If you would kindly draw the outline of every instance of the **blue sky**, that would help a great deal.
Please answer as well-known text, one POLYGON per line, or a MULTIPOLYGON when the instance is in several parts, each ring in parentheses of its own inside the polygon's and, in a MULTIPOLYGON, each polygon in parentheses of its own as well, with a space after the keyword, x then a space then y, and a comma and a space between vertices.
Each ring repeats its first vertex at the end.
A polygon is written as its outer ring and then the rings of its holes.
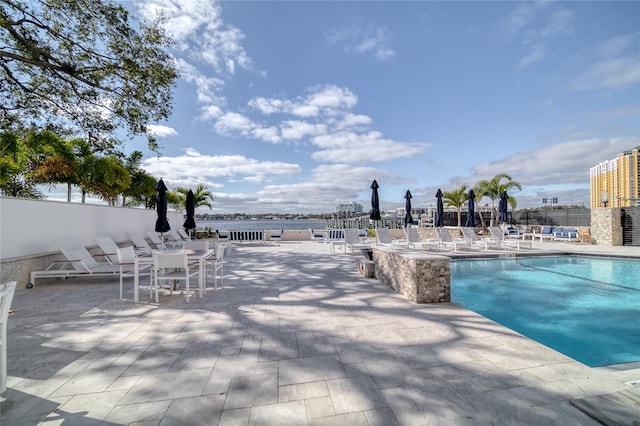
POLYGON ((147 151, 144 141, 127 142, 127 149, 145 152, 144 168, 169 186, 193 187, 202 182, 216 195, 213 212, 284 212, 317 213, 334 211, 336 204, 357 201, 368 211, 372 179, 379 181, 382 209, 403 207, 405 190, 412 191, 414 207, 434 203, 436 189, 451 190, 504 172, 523 185, 522 191, 513 191, 520 207, 542 206, 542 197, 558 197, 560 203, 589 204, 589 168, 640 144, 640 2, 226 2, 175 0, 142 0, 126 3, 137 16, 151 20, 160 9, 166 18, 165 26, 176 42, 172 49, 180 73, 171 120, 151 126, 160 139, 161 157, 147 151))

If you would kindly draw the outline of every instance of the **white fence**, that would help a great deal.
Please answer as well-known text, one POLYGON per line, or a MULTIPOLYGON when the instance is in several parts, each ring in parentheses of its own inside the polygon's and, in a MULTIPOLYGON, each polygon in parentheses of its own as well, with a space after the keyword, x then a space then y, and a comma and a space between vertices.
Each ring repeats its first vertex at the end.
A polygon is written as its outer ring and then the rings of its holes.
MULTIPOLYGON (((153 231, 157 216, 155 210, 115 207, 85 204, 0 197, 0 261, 46 254, 59 251, 55 245, 56 240, 72 238, 87 246, 95 245, 94 236, 110 236, 116 241, 128 241, 128 233, 153 231)), ((183 213, 169 211, 167 216, 172 229, 178 229, 183 224, 183 213)))

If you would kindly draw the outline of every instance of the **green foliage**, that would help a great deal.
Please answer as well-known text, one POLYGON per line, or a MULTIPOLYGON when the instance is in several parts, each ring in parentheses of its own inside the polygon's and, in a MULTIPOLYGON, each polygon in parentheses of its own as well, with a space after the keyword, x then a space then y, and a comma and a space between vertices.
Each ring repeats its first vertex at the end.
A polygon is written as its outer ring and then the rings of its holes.
POLYGON ((443 192, 443 202, 445 206, 450 207, 454 207, 457 209, 458 227, 462 226, 461 225, 461 210, 464 204, 468 199, 468 194, 466 185, 462 185, 464 186, 449 192, 443 192))
POLYGON ((83 203, 86 193, 96 194, 111 205, 116 205, 120 195, 125 206, 126 198, 150 208, 154 206, 156 180, 138 167, 143 155, 137 151, 124 160, 116 155, 95 154, 90 143, 81 139, 65 140, 57 134, 48 130, 38 132, 31 130, 21 133, 15 132, 0 132, 0 193, 8 196, 34 198, 45 198, 35 189, 38 184, 52 185, 66 183, 68 190, 68 199, 70 203, 72 186, 78 186, 83 192, 83 203))
MULTIPOLYGON (((215 199, 215 196, 202 184, 198 184, 195 190, 194 189, 195 208, 205 206, 212 210, 212 203, 215 199)), ((177 187, 175 191, 169 191, 167 194, 168 203, 174 208, 179 211, 185 210, 186 198, 189 189, 181 187, 177 187)))
POLYGON ((73 129, 76 134, 88 135, 95 146, 109 147, 117 141, 95 135, 108 135, 123 126, 131 136, 146 135, 151 149, 158 149, 154 137, 147 133, 147 125, 169 117, 177 72, 172 57, 164 50, 173 42, 160 26, 160 19, 148 24, 144 22, 135 30, 133 20, 124 6, 113 0, 3 0, 0 4, 0 122, 5 129, 33 120, 63 129, 73 129))
MULTIPOLYGON (((512 180, 511 176, 504 173, 496 174, 491 180, 482 180, 475 185, 474 190, 476 197, 476 201, 479 202, 481 198, 488 197, 491 201, 491 211, 492 215, 491 220, 492 227, 495 222, 495 218, 498 216, 498 212, 496 211, 495 200, 499 199, 502 193, 510 190, 514 188, 521 190, 521 185, 519 182, 512 180)), ((508 202, 514 210, 516 206, 516 199, 509 194, 508 202)))

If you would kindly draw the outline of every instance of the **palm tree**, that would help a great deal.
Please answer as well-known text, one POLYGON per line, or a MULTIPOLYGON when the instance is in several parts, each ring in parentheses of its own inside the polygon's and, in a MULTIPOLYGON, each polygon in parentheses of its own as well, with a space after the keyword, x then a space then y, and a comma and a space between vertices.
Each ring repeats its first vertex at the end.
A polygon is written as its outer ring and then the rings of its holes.
POLYGON ((131 182, 130 176, 127 168, 123 165, 121 160, 114 156, 105 156, 97 159, 94 165, 95 178, 91 185, 91 192, 97 194, 111 206, 116 206, 118 196, 127 190, 131 182))
POLYGON ((468 198, 467 188, 465 184, 459 188, 449 192, 443 192, 443 197, 444 205, 448 207, 454 207, 457 209, 458 227, 462 226, 461 225, 461 210, 468 198))
MULTIPOLYGON (((212 210, 212 202, 215 200, 215 196, 208 190, 206 186, 202 184, 198 184, 195 190, 194 189, 195 208, 205 206, 212 210)), ((168 202, 175 208, 179 210, 185 209, 186 196, 190 189, 179 187, 167 194, 168 202)))
MULTIPOLYGON (((477 201, 486 196, 491 200, 491 226, 494 226, 496 216, 498 216, 496 211, 495 200, 499 199, 501 195, 504 191, 508 191, 513 188, 521 189, 521 185, 519 182, 512 180, 511 176, 505 173, 496 174, 491 180, 482 180, 476 184, 474 191, 477 197, 477 201), (504 178, 507 182, 501 182, 504 178)), ((515 209, 516 202, 515 198, 509 196, 508 203, 515 209)))
POLYGON ((33 175, 34 181, 41 184, 55 185, 56 184, 66 184, 67 188, 67 202, 71 202, 72 185, 78 183, 79 164, 76 158, 74 150, 74 141, 67 141, 57 134, 46 130, 44 131, 31 133, 28 138, 28 143, 32 148, 32 157, 34 162, 33 175))
POLYGON ((30 176, 29 159, 29 149, 22 138, 15 132, 4 131, 0 133, 0 195, 15 197, 38 199, 46 198, 37 189, 35 183, 30 176))

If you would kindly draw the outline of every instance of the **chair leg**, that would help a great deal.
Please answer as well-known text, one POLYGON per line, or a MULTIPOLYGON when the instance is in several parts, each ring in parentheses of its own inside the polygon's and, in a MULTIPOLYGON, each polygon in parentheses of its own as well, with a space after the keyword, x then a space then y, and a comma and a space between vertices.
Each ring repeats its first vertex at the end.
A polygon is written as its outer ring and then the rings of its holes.
POLYGON ((156 303, 159 303, 158 288, 158 281, 157 274, 154 280, 155 298, 156 303))
POLYGON ((2 330, 0 331, 1 335, 0 360, 0 393, 2 393, 6 390, 7 382, 7 340, 6 323, 6 319, 1 326, 2 330))
POLYGON ((186 272, 186 303, 189 303, 190 294, 190 290, 189 283, 190 279, 188 269, 186 272))

